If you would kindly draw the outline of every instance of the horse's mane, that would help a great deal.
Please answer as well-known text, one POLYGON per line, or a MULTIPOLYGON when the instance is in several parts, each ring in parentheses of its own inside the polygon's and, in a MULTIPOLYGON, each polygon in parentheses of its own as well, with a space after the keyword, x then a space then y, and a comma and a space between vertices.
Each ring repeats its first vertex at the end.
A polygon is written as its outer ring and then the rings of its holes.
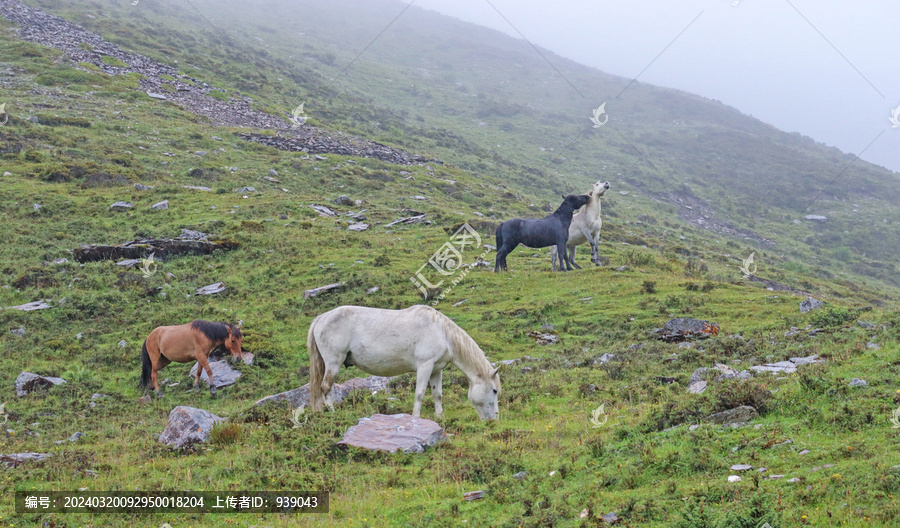
POLYGON ((439 321, 444 332, 450 340, 453 349, 452 353, 462 362, 475 368, 479 374, 486 379, 490 377, 491 365, 477 343, 460 327, 448 317, 432 307, 424 305, 416 305, 411 308, 416 315, 431 315, 432 319, 439 321))
POLYGON ((241 338, 242 336, 240 329, 232 325, 222 323, 212 322, 204 320, 194 320, 191 324, 191 329, 201 331, 208 339, 215 341, 222 341, 228 338, 229 328, 235 338, 241 338))

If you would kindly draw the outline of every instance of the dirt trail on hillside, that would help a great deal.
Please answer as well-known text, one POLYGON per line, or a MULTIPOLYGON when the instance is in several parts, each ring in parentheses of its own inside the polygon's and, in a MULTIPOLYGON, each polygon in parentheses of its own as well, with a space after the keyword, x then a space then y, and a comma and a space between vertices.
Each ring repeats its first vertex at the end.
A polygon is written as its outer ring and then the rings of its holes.
MULTIPOLYGON (((422 164, 432 160, 378 143, 311 126, 293 125, 284 119, 252 108, 253 99, 249 97, 229 97, 228 102, 209 96, 210 91, 226 92, 201 80, 181 74, 177 68, 165 65, 140 54, 126 52, 100 36, 62 18, 25 5, 17 0, 0 0, 0 15, 18 25, 17 34, 20 39, 60 50, 75 62, 93 64, 109 75, 139 74, 144 77, 140 82, 140 89, 163 103, 163 99, 178 105, 195 114, 207 117, 216 126, 276 130, 279 140, 264 143, 282 150, 300 150, 312 153, 331 153, 374 158, 397 164, 422 164), (104 56, 117 59, 127 66, 114 66, 102 61, 104 56)), ((244 139, 261 142, 258 135, 244 135, 244 139)))

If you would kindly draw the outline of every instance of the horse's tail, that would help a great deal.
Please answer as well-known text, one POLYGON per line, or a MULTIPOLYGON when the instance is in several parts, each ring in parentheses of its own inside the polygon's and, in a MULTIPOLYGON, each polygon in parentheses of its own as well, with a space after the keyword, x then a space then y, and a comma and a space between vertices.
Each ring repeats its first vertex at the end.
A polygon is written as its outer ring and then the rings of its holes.
POLYGON ((149 387, 151 376, 152 365, 147 348, 147 340, 145 340, 142 347, 141 357, 142 365, 142 371, 139 386, 141 388, 145 388, 149 387))
POLYGON ((319 319, 318 316, 311 324, 308 333, 307 344, 310 363, 310 379, 309 384, 310 406, 313 411, 323 411, 322 384, 324 379, 325 369, 324 361, 318 348, 314 333, 314 329, 319 319))

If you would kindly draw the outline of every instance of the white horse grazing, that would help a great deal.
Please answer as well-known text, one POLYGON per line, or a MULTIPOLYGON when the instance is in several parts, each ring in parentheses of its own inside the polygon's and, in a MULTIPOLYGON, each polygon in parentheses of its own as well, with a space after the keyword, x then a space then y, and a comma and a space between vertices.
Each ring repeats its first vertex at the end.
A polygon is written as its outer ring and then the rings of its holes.
MULTIPOLYGON (((599 241, 602 224, 600 199, 610 187, 609 182, 598 181, 593 185, 592 190, 588 193, 590 200, 578 213, 573 216, 569 229, 569 235, 566 247, 569 254, 569 260, 576 268, 581 269, 575 262, 576 247, 586 242, 590 242, 592 255, 590 260, 597 265, 601 266, 599 251, 599 241)), ((557 250, 554 245, 551 250, 552 262, 552 269, 556 272, 557 250)))
POLYGON ((501 388, 498 374, 500 367, 493 369, 476 342, 449 318, 429 306, 416 305, 402 310, 392 310, 353 306, 342 306, 318 316, 310 325, 307 342, 310 359, 310 407, 316 411, 321 411, 324 403, 333 409, 330 393, 341 365, 356 366, 366 372, 380 376, 393 376, 409 372, 417 372, 413 417, 419 417, 426 389, 430 385, 435 404, 435 418, 442 415, 442 369, 450 362, 457 366, 469 380, 468 398, 482 419, 494 419, 498 417, 498 396, 501 388))

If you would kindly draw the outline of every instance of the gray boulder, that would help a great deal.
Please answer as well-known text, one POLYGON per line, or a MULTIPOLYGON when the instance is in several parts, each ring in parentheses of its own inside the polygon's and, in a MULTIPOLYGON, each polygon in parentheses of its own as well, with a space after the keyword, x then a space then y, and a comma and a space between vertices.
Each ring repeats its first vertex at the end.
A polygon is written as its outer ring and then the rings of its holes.
POLYGON ((152 209, 157 210, 167 210, 169 207, 169 202, 168 200, 164 200, 162 201, 157 203, 153 205, 152 204, 152 209))
POLYGON ((349 197, 345 195, 342 195, 332 200, 332 203, 336 205, 351 206, 355 205, 354 201, 349 197))
POLYGON ((723 424, 746 423, 758 417, 758 413, 754 407, 744 405, 739 407, 710 415, 705 419, 717 424, 723 424))
POLYGON ((811 297, 806 297, 808 298, 800 303, 800 312, 805 313, 812 311, 812 310, 821 308, 823 305, 823 303, 811 297))
POLYGON ((20 373, 15 382, 16 393, 18 397, 23 397, 31 392, 42 389, 46 389, 52 386, 67 383, 63 378, 46 376, 42 376, 24 371, 20 373))
POLYGON ((350 445, 365 449, 391 452, 402 451, 408 453, 423 453, 426 448, 444 440, 448 437, 439 424, 430 420, 421 418, 415 418, 408 414, 400 414, 390 415, 376 414, 371 417, 361 418, 357 425, 349 427, 339 445, 350 445))
POLYGON ((110 210, 114 210, 121 211, 126 210, 134 208, 134 204, 129 202, 121 201, 117 201, 110 205, 110 210))
POLYGON ((39 461, 50 457, 53 455, 33 452, 25 452, 27 453, 0 454, 0 463, 2 463, 8 468, 12 468, 17 466, 24 462, 31 461, 39 461))
POLYGON ((666 322, 663 327, 650 332, 656 337, 667 342, 679 342, 695 338, 705 338, 718 335, 719 329, 719 325, 713 322, 691 318, 675 318, 666 322))
MULTIPOLYGON (((220 360, 208 361, 213 374, 213 380, 216 387, 221 387, 233 385, 242 374, 238 371, 231 367, 228 360, 222 359, 220 360)), ((209 385, 208 373, 204 369, 200 377, 201 381, 209 385)), ((190 378, 193 379, 196 374, 199 367, 199 363, 195 363, 190 372, 190 378)))
POLYGON ((178 449, 189 448, 194 444, 206 441, 214 424, 225 419, 204 410, 185 406, 177 406, 170 413, 166 428, 159 437, 159 442, 178 449))

